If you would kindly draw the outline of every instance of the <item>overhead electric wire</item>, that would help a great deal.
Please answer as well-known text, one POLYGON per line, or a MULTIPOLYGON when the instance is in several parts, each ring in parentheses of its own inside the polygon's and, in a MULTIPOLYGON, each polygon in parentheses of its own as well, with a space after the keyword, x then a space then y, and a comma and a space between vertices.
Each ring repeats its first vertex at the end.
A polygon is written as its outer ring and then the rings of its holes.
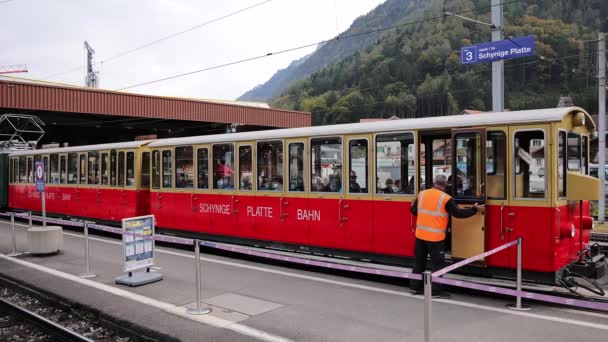
POLYGON ((5 1, 0 1, 0 4, 9 3, 7 2, 16 1, 14 0, 3 0, 5 1))
MULTIPOLYGON (((261 2, 260 2, 241 9, 216 18, 191 27, 187 29, 162 37, 129 50, 121 52, 95 63, 97 65, 106 63, 137 51, 183 34, 200 28, 235 15, 265 4, 273 0, 266 0, 261 2)), ((42 78, 44 79, 51 78, 83 69, 86 65, 81 65, 62 72, 52 74, 42 78)))
MULTIPOLYGON (((174 75, 154 80, 131 85, 116 89, 117 90, 124 90, 165 81, 194 74, 222 68, 268 57, 286 53, 311 47, 321 44, 325 44, 334 42, 345 39, 349 39, 393 29, 407 26, 419 24, 444 18, 447 14, 443 14, 409 22, 371 30, 363 32, 340 36, 327 40, 324 40, 278 51, 225 63, 188 72, 174 75)), ((497 5, 493 5, 475 8, 470 10, 460 11, 451 13, 458 14, 463 14, 505 5, 523 1, 524 0, 512 0, 507 2, 503 2, 497 5)))

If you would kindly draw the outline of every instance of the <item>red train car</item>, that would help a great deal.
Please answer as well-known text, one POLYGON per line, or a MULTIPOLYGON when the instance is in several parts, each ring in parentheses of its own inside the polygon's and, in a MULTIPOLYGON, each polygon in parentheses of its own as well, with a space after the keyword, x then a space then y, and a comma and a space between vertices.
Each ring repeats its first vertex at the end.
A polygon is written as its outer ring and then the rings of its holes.
MULTIPOLYGON (((435 174, 444 174, 449 177, 449 191, 459 205, 486 204, 486 210, 469 219, 452 219, 446 253, 453 260, 465 258, 494 248, 519 237, 523 239, 523 265, 525 280, 555 283, 563 269, 578 259, 577 253, 588 244, 593 222, 588 201, 599 198, 599 180, 588 176, 589 137, 595 130, 595 124, 584 110, 574 107, 511 112, 426 118, 167 139, 129 146, 136 161, 132 191, 142 194, 129 204, 138 215, 147 210, 155 215, 159 229, 173 233, 241 243, 321 252, 327 254, 407 264, 413 259, 415 217, 410 216, 410 207, 419 191, 430 185, 435 174)), ((69 167, 69 148, 55 151, 22 152, 11 155, 11 207, 36 210, 36 201, 32 201, 33 184, 28 185, 30 156, 41 158, 64 154, 69 167)), ((486 259, 467 270, 487 276, 512 276, 516 265, 516 249, 509 249, 486 259)), ((131 214, 125 210, 112 214, 64 206, 47 209, 55 213, 116 220, 131 214)), ((80 197, 84 207, 99 207, 98 196, 80 197)), ((85 147, 77 151, 111 151, 114 147, 85 147)), ((101 182, 91 188, 112 191, 114 186, 101 182)), ((90 188, 85 184, 74 189, 90 188)))

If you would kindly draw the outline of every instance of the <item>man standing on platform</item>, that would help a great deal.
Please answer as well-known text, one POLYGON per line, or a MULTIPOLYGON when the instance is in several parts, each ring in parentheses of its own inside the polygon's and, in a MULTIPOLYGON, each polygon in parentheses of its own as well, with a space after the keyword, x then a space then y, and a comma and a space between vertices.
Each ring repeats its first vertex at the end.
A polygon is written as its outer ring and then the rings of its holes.
MULTIPOLYGON (((433 188, 419 192, 417 199, 412 205, 411 210, 411 215, 417 215, 415 237, 415 261, 412 273, 417 274, 421 274, 425 270, 427 255, 430 254, 431 262, 431 270, 434 272, 444 267, 444 241, 446 236, 446 232, 450 216, 458 218, 466 218, 475 215, 480 207, 475 203, 472 208, 460 209, 450 195, 445 192, 447 187, 447 180, 445 175, 437 175, 434 180, 434 184, 433 188)), ((411 280, 410 291, 414 294, 422 294, 422 286, 421 281, 415 280, 411 280)), ((438 284, 433 283, 433 298, 450 298, 447 293, 442 292, 438 284)))

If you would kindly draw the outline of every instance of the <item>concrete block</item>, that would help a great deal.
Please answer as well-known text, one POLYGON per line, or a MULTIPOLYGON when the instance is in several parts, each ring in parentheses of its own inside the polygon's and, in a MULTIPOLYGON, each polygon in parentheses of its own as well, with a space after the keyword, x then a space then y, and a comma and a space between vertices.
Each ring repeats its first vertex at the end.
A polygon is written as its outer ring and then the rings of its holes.
POLYGON ((40 227, 32 227, 27 230, 27 240, 28 250, 31 254, 38 255, 51 254, 56 253, 63 248, 63 236, 62 227, 58 226, 47 226, 46 228, 40 227))

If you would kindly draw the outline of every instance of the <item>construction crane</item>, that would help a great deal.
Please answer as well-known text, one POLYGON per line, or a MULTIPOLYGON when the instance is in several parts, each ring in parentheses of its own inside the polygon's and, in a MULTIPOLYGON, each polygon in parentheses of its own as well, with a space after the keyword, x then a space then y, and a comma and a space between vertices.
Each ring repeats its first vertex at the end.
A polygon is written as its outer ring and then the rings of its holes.
POLYGON ((0 75, 3 74, 20 73, 24 73, 28 72, 27 65, 23 64, 23 65, 0 66, 0 75))

